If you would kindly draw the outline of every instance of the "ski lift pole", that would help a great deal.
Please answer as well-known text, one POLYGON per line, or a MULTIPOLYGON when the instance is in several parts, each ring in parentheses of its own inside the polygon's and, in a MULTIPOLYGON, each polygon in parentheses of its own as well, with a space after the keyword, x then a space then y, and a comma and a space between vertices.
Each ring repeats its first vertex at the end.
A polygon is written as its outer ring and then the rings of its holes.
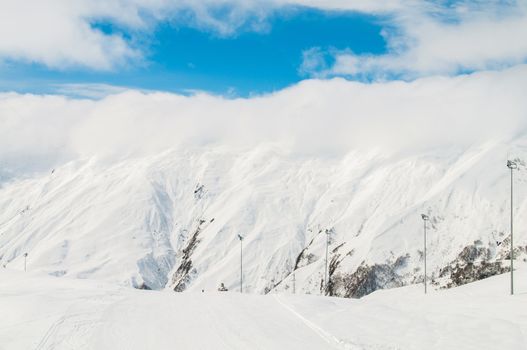
POLYGON ((238 237, 240 241, 240 293, 243 293, 243 248, 242 246, 243 238, 244 237, 239 234, 238 233, 238 237))
POLYGON ((426 230, 427 228, 426 223, 429 219, 429 216, 425 214, 421 214, 422 220, 423 218, 424 230, 424 293, 427 294, 427 241, 426 230))
POLYGON ((513 273, 514 271, 513 263, 514 257, 513 233, 513 171, 519 167, 516 162, 508 160, 507 163, 507 167, 511 170, 510 181, 510 189, 511 187, 510 198, 511 208, 510 215, 510 223, 511 237, 510 268, 511 278, 510 285, 510 294, 513 295, 514 293, 513 273))
POLYGON ((328 285, 329 287, 329 283, 328 264, 328 255, 329 237, 330 231, 326 229, 326 247, 325 266, 325 274, 324 289, 325 295, 327 295, 329 290, 328 285))

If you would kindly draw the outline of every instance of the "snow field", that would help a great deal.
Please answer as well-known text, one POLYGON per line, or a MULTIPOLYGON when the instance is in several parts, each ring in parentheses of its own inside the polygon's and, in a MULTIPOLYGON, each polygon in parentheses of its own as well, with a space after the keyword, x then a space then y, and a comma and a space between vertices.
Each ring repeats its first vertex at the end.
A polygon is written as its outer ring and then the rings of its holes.
POLYGON ((509 296, 509 275, 505 274, 449 290, 432 291, 425 296, 421 285, 379 291, 359 300, 292 294, 253 295, 228 292, 207 291, 203 293, 189 292, 180 293, 134 290, 92 280, 76 280, 63 277, 59 278, 4 269, 0 270, 0 350, 43 349, 312 349, 505 349, 525 349, 527 330, 527 277, 527 269, 523 266, 516 272, 517 295, 509 296))

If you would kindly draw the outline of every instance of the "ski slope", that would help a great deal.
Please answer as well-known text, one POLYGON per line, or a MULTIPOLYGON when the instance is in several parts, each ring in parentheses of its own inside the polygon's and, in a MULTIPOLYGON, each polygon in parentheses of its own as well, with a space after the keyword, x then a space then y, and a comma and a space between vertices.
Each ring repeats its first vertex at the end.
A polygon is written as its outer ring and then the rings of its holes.
POLYGON ((53 277, 36 273, 28 273, 7 269, 0 270, 0 350, 55 349, 127 349, 344 349, 437 349, 512 350, 525 349, 527 333, 527 270, 523 267, 517 271, 517 295, 508 295, 509 275, 505 274, 449 290, 433 291, 425 296, 422 287, 418 285, 376 292, 359 300, 305 295, 280 294, 254 295, 214 291, 177 293, 160 291, 141 291, 96 281, 53 277))

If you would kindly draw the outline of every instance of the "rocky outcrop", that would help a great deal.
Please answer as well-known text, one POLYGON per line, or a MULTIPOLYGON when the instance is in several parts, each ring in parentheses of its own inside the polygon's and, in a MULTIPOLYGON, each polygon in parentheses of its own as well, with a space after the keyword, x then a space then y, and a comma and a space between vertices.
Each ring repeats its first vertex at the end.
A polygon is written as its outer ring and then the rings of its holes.
POLYGON ((191 258, 193 252, 199 243, 198 237, 202 229, 202 225, 207 221, 200 219, 198 225, 196 229, 189 240, 186 246, 182 251, 183 255, 182 256, 181 261, 176 271, 173 276, 172 280, 173 290, 177 292, 181 292, 185 290, 187 285, 190 281, 192 275, 197 272, 193 269, 192 259, 191 258))
POLYGON ((405 285, 404 279, 398 271, 406 265, 409 255, 398 257, 393 263, 377 264, 369 265, 364 262, 358 267, 356 271, 350 274, 339 273, 335 273, 331 276, 329 285, 330 295, 351 298, 359 298, 380 289, 399 287, 405 285))
POLYGON ((498 254, 498 259, 493 260, 493 253, 491 249, 485 246, 479 241, 475 241, 474 244, 465 247, 459 254, 455 260, 445 267, 440 270, 439 274, 439 278, 448 281, 441 287, 448 288, 458 286, 510 271, 509 267, 503 265, 503 261, 498 254))

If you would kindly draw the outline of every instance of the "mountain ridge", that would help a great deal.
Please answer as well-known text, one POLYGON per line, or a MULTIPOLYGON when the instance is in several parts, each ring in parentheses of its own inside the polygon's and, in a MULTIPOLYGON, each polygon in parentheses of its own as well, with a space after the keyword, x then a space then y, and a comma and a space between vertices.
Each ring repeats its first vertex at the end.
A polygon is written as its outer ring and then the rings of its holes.
MULTIPOLYGON (((47 174, 4 183, 0 191, 0 264, 23 270, 23 253, 28 252, 28 267, 58 276, 101 279, 145 289, 211 290, 223 283, 230 289, 239 289, 239 234, 243 234, 244 274, 244 291, 258 293, 291 289, 294 275, 297 292, 322 294, 325 265, 325 231, 331 231, 329 251, 330 278, 329 293, 336 296, 359 297, 378 289, 422 282, 423 212, 430 216, 428 242, 429 279, 440 288, 507 271, 508 248, 506 242, 508 236, 509 174, 502 155, 513 152, 521 158, 527 149, 524 137, 510 142, 489 142, 454 151, 450 149, 403 155, 376 150, 365 152, 353 151, 340 158, 294 158, 276 146, 264 146, 242 152, 219 148, 189 151, 171 150, 155 155, 110 162, 94 158, 71 162, 47 174)), ((516 246, 523 259, 527 250, 527 237, 521 228, 527 217, 523 215, 526 176, 520 170, 516 175, 516 246)))

